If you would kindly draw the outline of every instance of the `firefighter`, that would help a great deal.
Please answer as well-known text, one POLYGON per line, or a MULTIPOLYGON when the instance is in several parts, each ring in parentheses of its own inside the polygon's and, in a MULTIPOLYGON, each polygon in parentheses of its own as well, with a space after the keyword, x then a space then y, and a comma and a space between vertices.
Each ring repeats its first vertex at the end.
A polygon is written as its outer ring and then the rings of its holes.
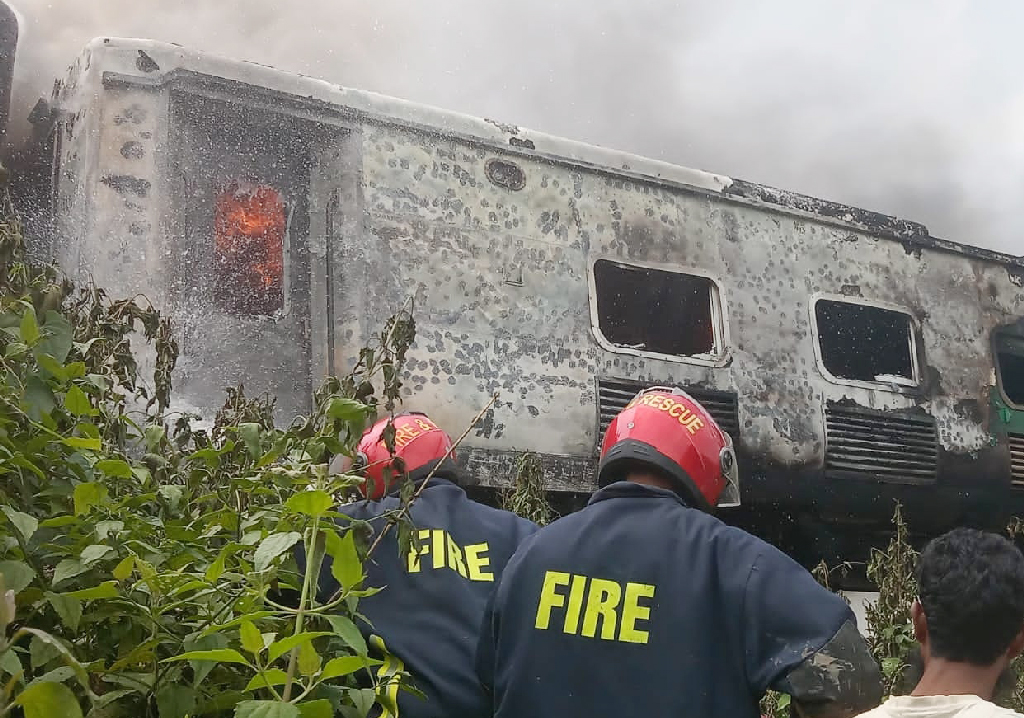
POLYGON ((590 718, 633 715, 714 718, 759 717, 758 702, 769 688, 790 694, 801 714, 817 717, 850 716, 879 704, 882 679, 847 603, 815 582, 808 572, 774 547, 709 515, 725 488, 738 477, 732 442, 703 407, 679 389, 657 387, 640 393, 610 424, 603 442, 598 469, 598 489, 585 508, 545 527, 524 542, 503 575, 487 609, 477 660, 478 676, 493 699, 493 714, 499 718, 586 716, 590 718))
MULTIPOLYGON (((371 648, 384 648, 392 656, 376 671, 380 680, 399 671, 407 671, 423 697, 390 684, 388 692, 398 708, 400 718, 436 718, 486 715, 490 704, 476 678, 473 660, 485 605, 505 566, 519 544, 538 529, 537 525, 506 511, 495 509, 469 499, 461 486, 463 474, 455 464, 451 438, 423 413, 406 413, 394 417, 394 455, 385 445, 383 435, 389 419, 382 419, 365 432, 357 448, 355 462, 335 462, 333 471, 354 471, 365 477, 361 490, 367 500, 339 508, 339 512, 356 520, 368 521, 373 529, 371 545, 387 525, 382 516, 402 505, 398 495, 405 480, 413 482, 417 491, 431 471, 435 472, 412 505, 409 515, 419 537, 409 555, 400 555, 397 531, 392 527, 365 564, 365 587, 384 587, 379 593, 359 600, 357 611, 370 621, 359 626, 371 648)), ((325 603, 339 589, 326 559, 319 578, 318 599, 325 603)))

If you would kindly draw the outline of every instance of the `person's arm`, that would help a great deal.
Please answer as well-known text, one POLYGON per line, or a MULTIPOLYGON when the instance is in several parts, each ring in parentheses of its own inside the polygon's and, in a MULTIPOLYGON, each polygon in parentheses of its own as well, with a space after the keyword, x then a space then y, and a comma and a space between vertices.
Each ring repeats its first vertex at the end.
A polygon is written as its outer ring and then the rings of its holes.
POLYGON ((856 618, 843 599, 819 585, 807 571, 780 552, 771 549, 759 555, 749 574, 744 597, 745 608, 748 678, 759 693, 769 688, 791 695, 794 714, 810 718, 850 718, 877 706, 882 698, 881 673, 856 625, 856 618))

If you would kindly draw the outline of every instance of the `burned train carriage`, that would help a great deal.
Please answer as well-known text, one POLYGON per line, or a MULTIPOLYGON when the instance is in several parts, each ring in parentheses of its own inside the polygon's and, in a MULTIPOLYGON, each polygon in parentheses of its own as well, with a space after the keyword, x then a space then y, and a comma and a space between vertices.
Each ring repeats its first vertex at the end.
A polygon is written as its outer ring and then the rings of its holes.
POLYGON ((740 492, 724 515, 731 520, 803 531, 884 523, 898 497, 917 528, 930 533, 957 522, 994 523, 1022 502, 1024 474, 1024 260, 931 238, 921 225, 751 184, 408 103, 150 41, 103 39, 92 42, 55 91, 56 123, 52 131, 54 240, 51 251, 61 264, 121 293, 142 292, 174 317, 183 336, 176 383, 184 407, 209 412, 219 403, 221 388, 237 381, 277 394, 282 418, 308 407, 312 386, 328 373, 343 372, 384 318, 414 296, 419 333, 408 364, 407 407, 426 411, 455 433, 499 390, 500 401, 467 440, 462 456, 489 486, 507 482, 517 451, 540 452, 552 492, 588 492, 601 433, 618 410, 645 384, 679 384, 703 402, 733 437, 741 459, 740 492))

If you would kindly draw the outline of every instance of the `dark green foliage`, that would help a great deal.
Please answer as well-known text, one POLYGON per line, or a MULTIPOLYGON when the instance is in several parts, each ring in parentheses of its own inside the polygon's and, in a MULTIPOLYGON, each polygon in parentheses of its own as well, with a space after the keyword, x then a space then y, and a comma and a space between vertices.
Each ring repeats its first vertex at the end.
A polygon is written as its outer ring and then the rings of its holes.
POLYGON ((21 706, 25 716, 152 716, 180 718, 186 715, 285 716, 364 716, 374 703, 391 701, 383 687, 358 688, 353 679, 359 673, 375 684, 375 665, 353 622, 360 598, 376 590, 362 585, 365 545, 334 523, 336 499, 357 480, 350 476, 328 476, 327 463, 336 453, 350 453, 380 395, 390 411, 400 395, 400 369, 415 330, 411 317, 404 313, 390 319, 378 345, 365 350, 353 375, 328 381, 317 393, 313 413, 283 429, 274 426, 269 397, 248 398, 241 386, 231 389, 210 433, 192 429, 191 418, 167 413, 177 349, 171 325, 154 309, 136 300, 111 300, 99 287, 76 288, 51 268, 26 264, 20 226, 4 190, 0 201, 0 543, 0 715, 21 706), (343 589, 324 606, 317 603, 310 581, 326 553, 343 589), (143 379, 133 342, 151 347, 153 375, 143 379), (292 548, 300 540, 313 547, 303 572, 294 563, 292 548))

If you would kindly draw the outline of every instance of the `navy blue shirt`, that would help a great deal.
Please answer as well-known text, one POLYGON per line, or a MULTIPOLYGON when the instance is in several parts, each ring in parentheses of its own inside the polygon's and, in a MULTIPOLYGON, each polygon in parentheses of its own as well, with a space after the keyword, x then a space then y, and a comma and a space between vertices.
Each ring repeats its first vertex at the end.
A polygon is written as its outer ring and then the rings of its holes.
MULTIPOLYGON (((465 718, 489 715, 489 702, 474 672, 474 657, 486 604, 505 567, 520 543, 538 529, 537 525, 506 511, 495 509, 469 499, 463 489, 445 479, 433 478, 412 505, 409 515, 419 535, 419 552, 411 556, 400 556, 396 529, 390 529, 367 563, 365 587, 385 587, 379 593, 359 600, 357 609, 373 626, 360 625, 365 637, 375 634, 382 638, 388 651, 400 660, 425 698, 406 691, 398 691, 399 718, 465 718)), ((365 501, 338 509, 354 519, 370 521, 377 536, 387 522, 375 519, 400 507, 400 499, 392 495, 379 501, 365 501)), ((330 572, 329 558, 322 569, 317 595, 324 602, 339 588, 330 572)), ((397 667, 392 662, 382 667, 389 672, 397 667)))
POLYGON ((500 718, 638 716, 753 718, 759 716, 758 702, 765 690, 829 641, 854 614, 843 600, 817 584, 807 571, 772 546, 701 511, 687 507, 672 491, 621 481, 596 492, 586 508, 552 523, 524 542, 502 578, 489 604, 477 659, 480 679, 493 695, 494 715, 500 718))

